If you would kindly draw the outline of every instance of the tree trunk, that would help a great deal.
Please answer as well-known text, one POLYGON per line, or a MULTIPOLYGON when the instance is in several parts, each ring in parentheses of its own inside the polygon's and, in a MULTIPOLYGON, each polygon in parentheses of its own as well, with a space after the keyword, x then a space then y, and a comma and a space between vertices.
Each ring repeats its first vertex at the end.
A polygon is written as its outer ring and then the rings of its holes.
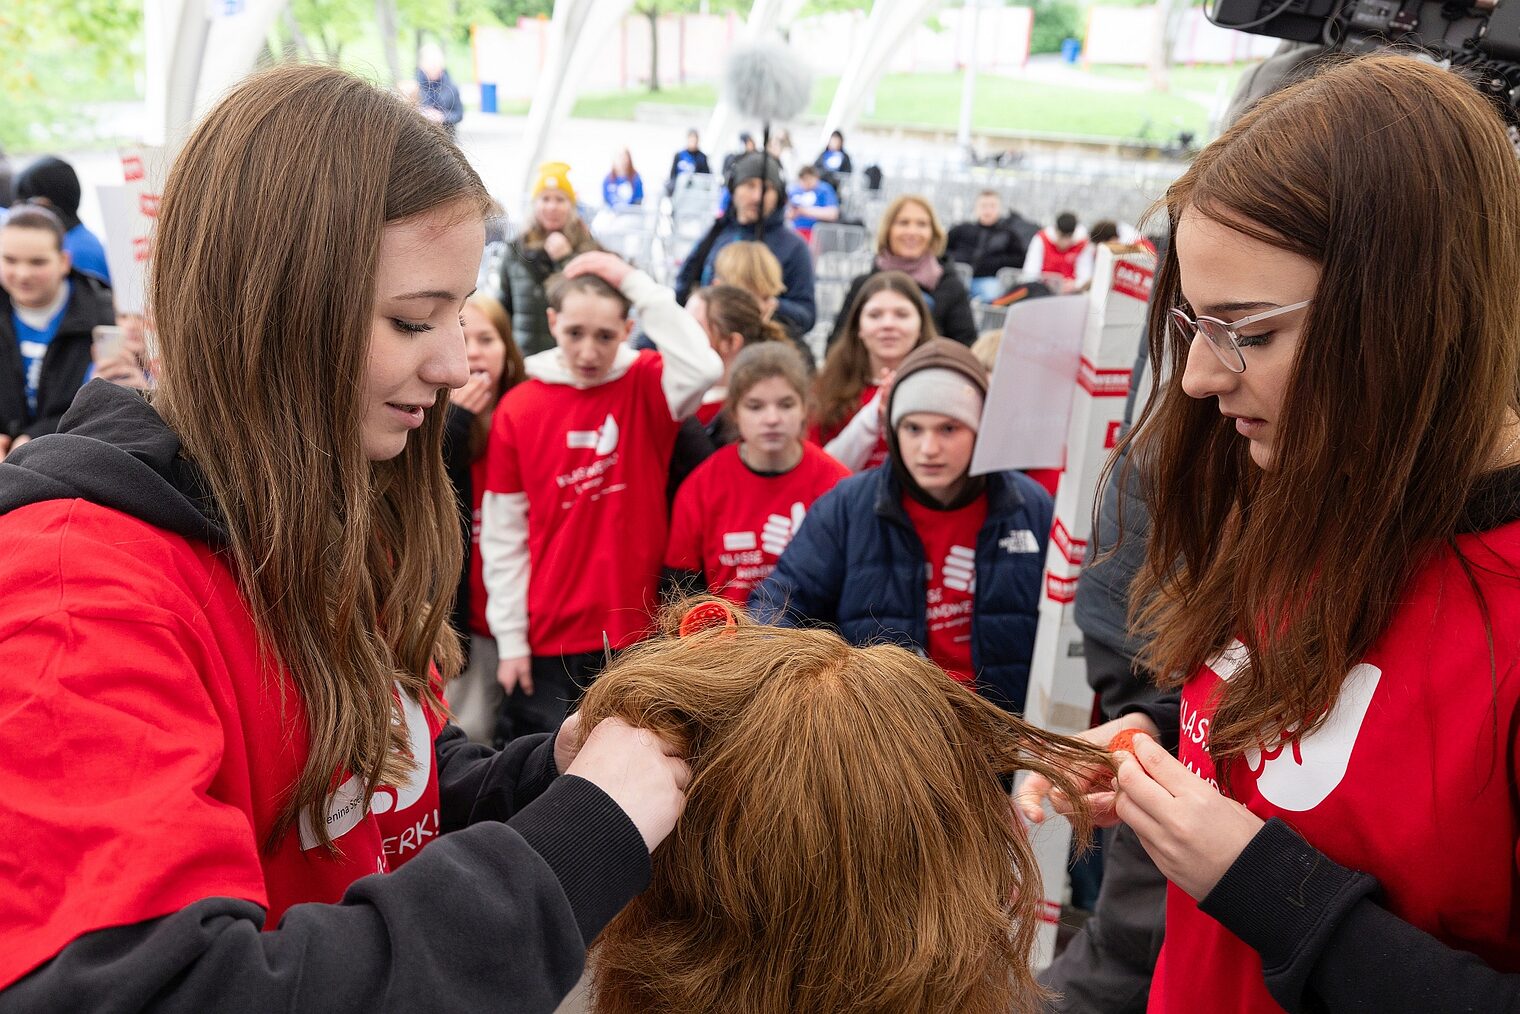
POLYGON ((1182 18, 1189 6, 1187 0, 1157 0, 1155 8, 1157 23, 1148 63, 1152 87, 1159 92, 1168 92, 1170 85, 1170 69, 1182 18))
POLYGON ((314 50, 302 31, 290 7, 286 6, 282 13, 282 22, 289 37, 290 48, 306 60, 314 60, 314 50))
POLYGON ((392 87, 400 82, 403 76, 397 45, 397 16, 395 0, 375 0, 375 6, 377 25, 383 44, 384 54, 392 87))
POLYGON ((650 30, 650 57, 649 90, 652 94, 660 91, 659 72, 659 10, 657 6, 652 4, 643 11, 649 22, 650 30))

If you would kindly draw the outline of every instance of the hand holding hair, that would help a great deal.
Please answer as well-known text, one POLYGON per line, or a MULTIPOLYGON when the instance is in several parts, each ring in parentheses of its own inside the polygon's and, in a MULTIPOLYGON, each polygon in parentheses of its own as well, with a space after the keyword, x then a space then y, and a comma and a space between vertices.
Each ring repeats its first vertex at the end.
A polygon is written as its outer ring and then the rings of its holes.
POLYGON ((1149 855, 1167 878, 1195 899, 1202 899, 1218 882, 1266 822, 1238 802, 1227 797, 1165 750, 1153 739, 1145 735, 1135 737, 1133 754, 1122 752, 1115 756, 1121 765, 1115 782, 1118 792, 1115 809, 1121 819, 1136 832, 1149 855))
POLYGON ((601 788, 628 816, 638 829, 652 853, 674 827, 685 806, 685 791, 691 779, 691 770, 676 747, 652 731, 635 727, 620 718, 608 718, 600 722, 586 736, 577 755, 565 773, 582 777, 601 788))
MULTIPOLYGON (((1041 824, 1046 819, 1043 804, 1047 799, 1058 814, 1068 814, 1072 811, 1071 801, 1054 788, 1049 779, 1038 773, 1031 773, 1021 784, 1014 796, 1014 802, 1020 813, 1033 824, 1041 824)), ((1115 809, 1114 769, 1094 766, 1088 770, 1085 798, 1096 826, 1109 827, 1118 823, 1120 818, 1115 809)), ((1159 733, 1155 725, 1146 715, 1136 713, 1123 716, 1080 733, 1076 738, 1105 747, 1119 734, 1128 730, 1135 730, 1153 737, 1159 733)))
POLYGON ((566 266, 563 273, 568 279, 587 274, 594 274, 600 277, 614 287, 620 289, 624 280, 634 270, 633 266, 614 254, 606 251, 588 251, 577 256, 566 266))
POLYGON ((562 774, 568 771, 584 743, 585 731, 582 727, 580 712, 575 712, 568 715, 555 734, 553 752, 556 771, 562 774))

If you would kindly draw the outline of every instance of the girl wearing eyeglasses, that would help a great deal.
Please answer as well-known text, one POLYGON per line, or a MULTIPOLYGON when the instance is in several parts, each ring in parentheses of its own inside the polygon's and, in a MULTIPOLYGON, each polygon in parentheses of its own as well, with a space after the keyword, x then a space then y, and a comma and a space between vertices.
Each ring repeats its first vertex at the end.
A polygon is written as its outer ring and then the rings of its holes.
MULTIPOLYGON (((1400 56, 1347 61, 1266 99, 1198 157, 1166 195, 1173 241, 1157 275, 1149 344, 1161 376, 1131 439, 1153 523, 1146 564, 1131 590, 1149 671, 1172 675, 1173 695, 1090 732, 1097 743, 1126 728, 1141 731, 1113 779, 1092 779, 1094 807, 1131 826, 1170 882, 1164 945, 1150 992, 1149 1011, 1495 1011, 1520 1009, 1520 753, 1520 319, 1513 294, 1520 271, 1520 167, 1497 110, 1459 76, 1400 56)), ((1050 786, 1036 775, 1017 800, 1032 821, 1050 786)))

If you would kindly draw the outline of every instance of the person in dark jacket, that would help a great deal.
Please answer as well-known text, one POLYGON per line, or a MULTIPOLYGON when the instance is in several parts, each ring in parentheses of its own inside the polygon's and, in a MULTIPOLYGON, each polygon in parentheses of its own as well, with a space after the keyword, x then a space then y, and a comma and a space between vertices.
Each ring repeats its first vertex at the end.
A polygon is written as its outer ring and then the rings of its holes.
POLYGON ((1013 217, 1004 218, 1000 193, 989 189, 981 192, 976 199, 974 220, 955 225, 948 233, 947 254, 951 261, 968 264, 972 269, 971 296, 983 302, 991 302, 1003 294, 1003 286, 995 277, 998 271, 1008 268, 1021 269, 1027 252, 1027 242, 1014 226, 1013 217))
POLYGON ((81 222, 78 215, 81 198, 81 185, 73 166, 52 155, 35 160, 16 176, 14 183, 16 204, 34 203, 43 205, 60 218, 64 231, 63 249, 69 253, 75 269, 99 278, 109 286, 111 281, 108 262, 102 241, 81 222))
POLYGON ((425 117, 443 126, 451 139, 455 137, 458 124, 463 118, 463 105, 458 87, 452 80, 446 68, 444 54, 438 45, 430 43, 422 47, 419 54, 419 64, 416 74, 419 107, 425 117))
POLYGON ((139 1011, 406 1011, 432 1009, 552 1011, 580 979, 588 943, 651 879, 650 852, 674 827, 690 772, 656 734, 621 721, 563 727, 499 752, 466 742, 440 696, 461 658, 447 615, 460 553, 441 447, 447 391, 467 382, 459 309, 476 282, 490 197, 466 159, 399 98, 332 67, 282 65, 241 82, 197 124, 170 171, 158 219, 151 301, 164 364, 154 399, 103 381, 86 384, 56 432, 28 443, 0 466, 0 755, 29 761, 0 764, 0 819, 10 852, 0 866, 0 1013, 139 1011))
POLYGON ((843 134, 836 129, 831 134, 825 148, 815 160, 814 165, 823 175, 824 179, 837 189, 840 185, 840 176, 853 173, 852 160, 845 150, 843 134))
POLYGON ((72 268, 70 256, 62 247, 64 232, 59 218, 41 206, 24 206, 13 211, 0 228, 0 456, 32 439, 53 431, 92 369, 92 331, 96 326, 112 324, 115 320, 110 291, 101 280, 72 268))
POLYGON ((708 157, 700 148, 700 139, 697 129, 687 131, 686 146, 673 155, 666 187, 666 194, 673 194, 677 183, 682 176, 694 174, 710 174, 711 170, 708 157))
MULTIPOLYGON (((969 347, 978 338, 968 290, 945 256, 947 237, 931 204, 920 196, 903 195, 892 202, 883 214, 878 232, 874 270, 853 279, 842 306, 850 307, 862 284, 873 274, 883 271, 899 271, 915 279, 928 305, 937 333, 969 347)), ((831 346, 842 333, 844 322, 842 314, 836 321, 828 342, 831 346)))
POLYGON ((570 166, 562 162, 548 162, 540 166, 531 190, 532 204, 531 218, 525 231, 511 242, 502 263, 500 286, 504 304, 511 315, 514 338, 525 356, 553 348, 554 340, 548 325, 545 284, 549 278, 563 269, 576 255, 601 248, 578 211, 576 193, 569 178, 570 166))
POLYGON ((727 180, 732 199, 730 206, 693 250, 681 267, 675 286, 677 299, 683 304, 694 290, 712 283, 717 254, 730 243, 757 239, 767 246, 780 262, 785 290, 778 296, 774 316, 794 336, 808 333, 816 319, 812 257, 805 243, 787 223, 784 182, 777 162, 759 152, 747 153, 736 160, 727 180))
POLYGON ((986 372, 967 348, 946 339, 933 339, 912 352, 898 370, 888 404, 891 456, 886 464, 846 479, 815 503, 770 576, 749 598, 749 608, 761 621, 793 626, 816 621, 831 625, 854 645, 887 640, 918 651, 1001 707, 1016 712, 1023 708, 1036 629, 1046 543, 1053 514, 1052 499, 1036 482, 1013 470, 974 477, 968 473, 986 391, 986 372))

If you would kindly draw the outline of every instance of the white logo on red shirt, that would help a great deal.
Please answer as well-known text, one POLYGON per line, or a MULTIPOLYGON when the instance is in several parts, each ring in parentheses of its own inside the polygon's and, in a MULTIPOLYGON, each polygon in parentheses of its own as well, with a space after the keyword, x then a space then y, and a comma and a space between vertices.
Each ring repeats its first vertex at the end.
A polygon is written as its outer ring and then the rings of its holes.
MULTIPOLYGON (((1354 667, 1348 674, 1326 719, 1319 727, 1295 742, 1292 737, 1298 726, 1289 727, 1278 742, 1267 750, 1249 749, 1243 755, 1249 769, 1256 777, 1256 787, 1264 799, 1279 809, 1296 812, 1310 811, 1326 800, 1345 777, 1356 742, 1381 679, 1382 669, 1364 662, 1354 667)), ((1224 682, 1232 678, 1249 657, 1248 650, 1237 639, 1208 665, 1224 682)))
POLYGON ((741 531, 737 532, 728 532, 723 535, 723 547, 726 552, 740 552, 753 550, 757 543, 755 533, 751 531, 741 531))
POLYGON ((948 552, 942 568, 943 582, 946 588, 972 594, 975 590, 975 553, 973 549, 962 546, 952 546, 948 552))
POLYGON ((765 552, 778 557, 782 554, 800 527, 806 515, 806 506, 798 500, 791 506, 789 515, 770 514, 761 531, 761 544, 765 552))
POLYGON ((617 448, 619 437, 619 427, 614 417, 609 412, 600 428, 593 430, 571 430, 566 433, 567 448, 572 449, 593 449, 597 455, 602 456, 609 454, 617 448))

